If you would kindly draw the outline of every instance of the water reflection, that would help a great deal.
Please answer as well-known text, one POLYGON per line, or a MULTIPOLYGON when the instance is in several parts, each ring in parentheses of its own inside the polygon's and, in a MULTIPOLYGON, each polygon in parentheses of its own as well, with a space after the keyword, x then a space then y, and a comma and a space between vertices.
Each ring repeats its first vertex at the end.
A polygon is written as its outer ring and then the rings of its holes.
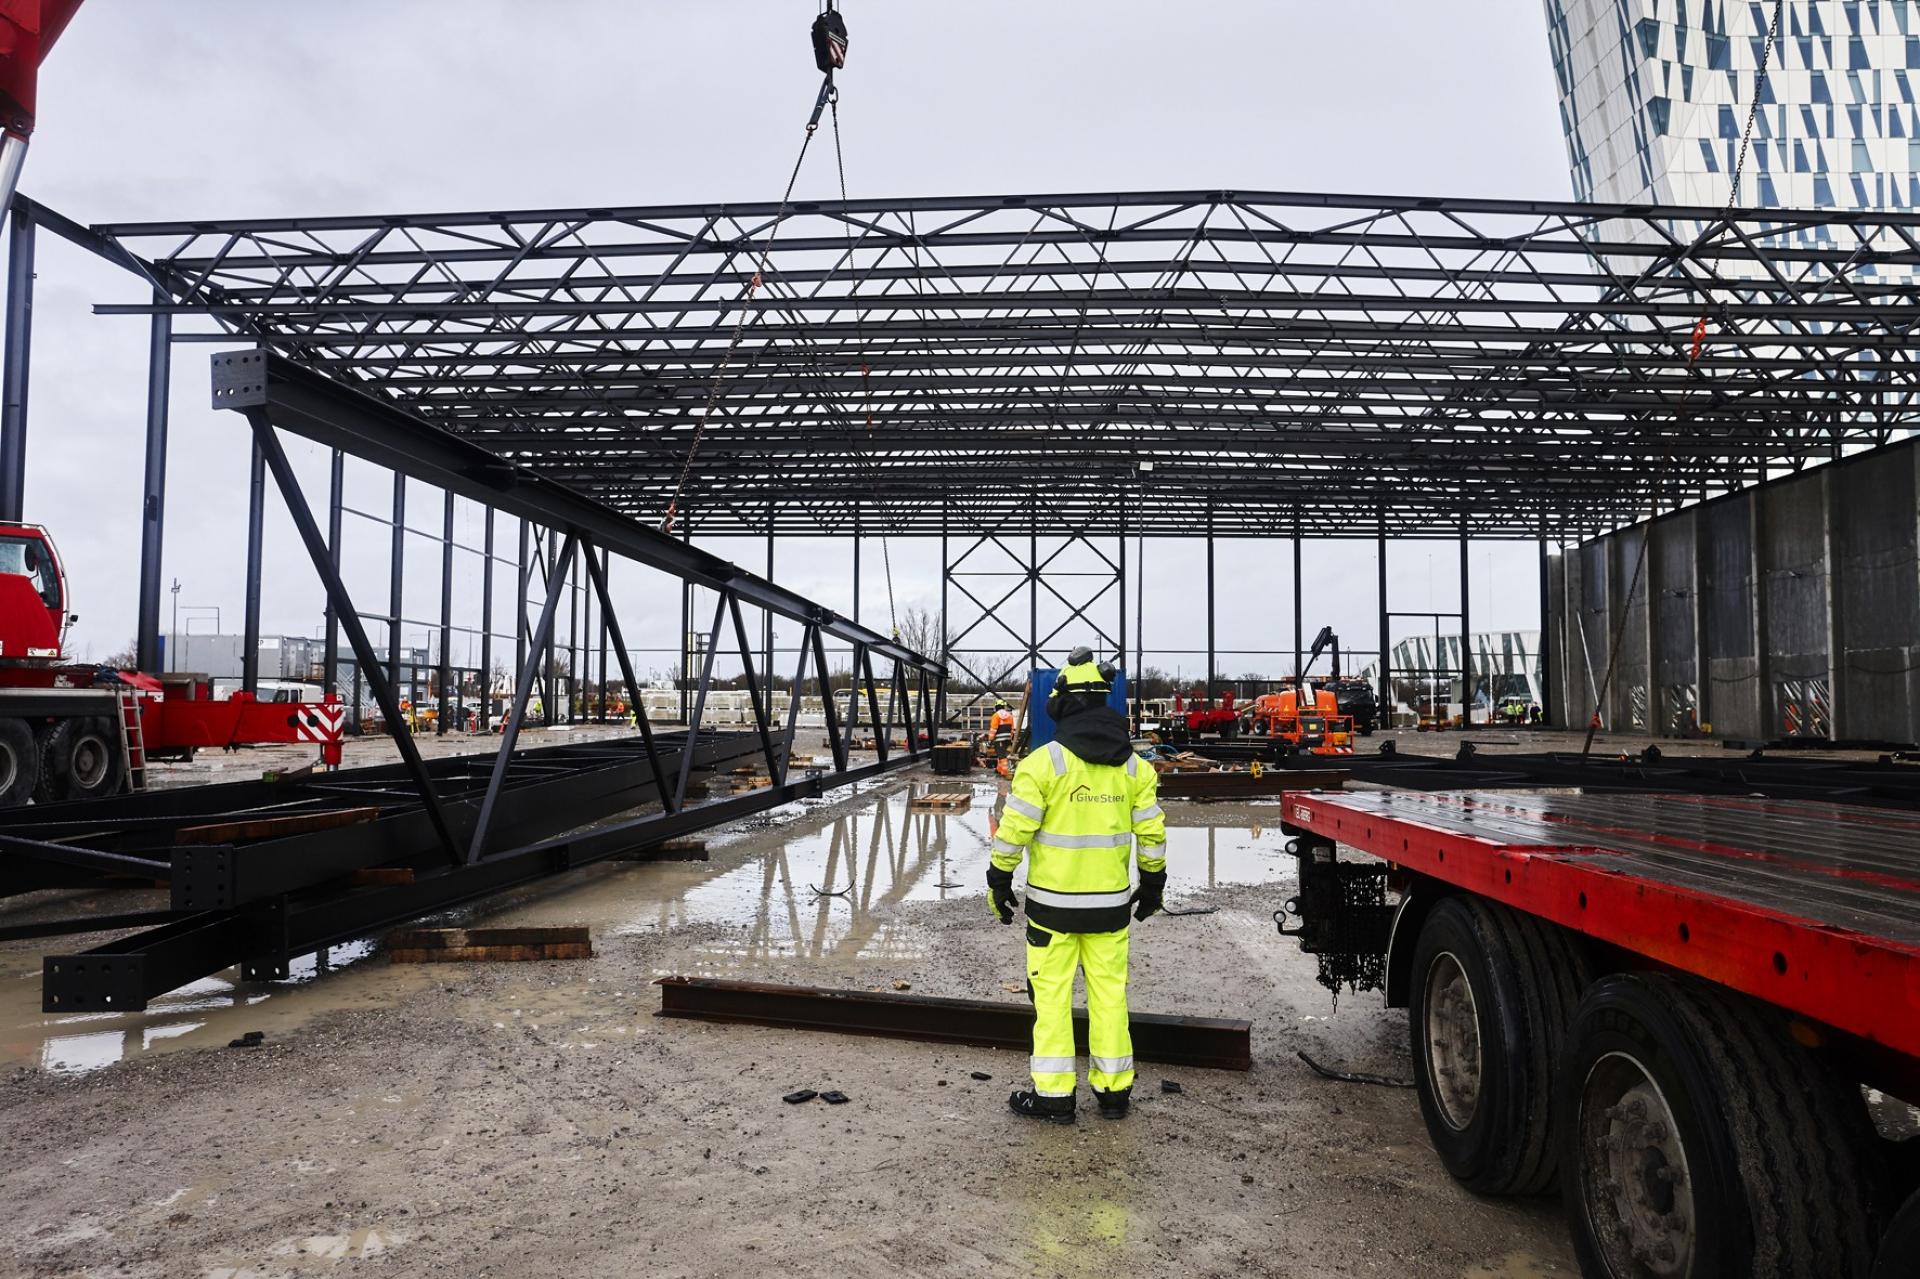
POLYGON ((647 920, 631 927, 668 927, 688 923, 726 923, 740 926, 742 935, 710 943, 702 949, 738 962, 781 958, 902 960, 924 956, 927 939, 891 912, 902 903, 978 895, 990 854, 992 788, 976 788, 973 808, 959 813, 910 811, 908 793, 884 797, 869 810, 842 814, 822 829, 795 837, 658 905, 647 920))
POLYGON ((152 1000, 146 1012, 106 1012, 52 1015, 40 1012, 41 974, 38 942, 9 947, 0 971, 0 1061, 32 1064, 56 1073, 84 1073, 163 1046, 219 1046, 249 1030, 273 1031, 290 1028, 317 1012, 387 1000, 393 986, 374 993, 363 983, 321 983, 327 993, 316 998, 296 997, 295 991, 320 976, 357 966, 375 951, 375 941, 357 940, 293 962, 288 981, 270 984, 239 983, 234 969, 202 979, 152 1000))
MULTIPOLYGON (((984 881, 1004 783, 986 782, 973 787, 971 807, 964 812, 912 811, 909 800, 924 787, 879 794, 824 821, 810 806, 796 805, 712 836, 713 862, 601 865, 487 906, 486 922, 499 925, 585 925, 599 938, 695 928, 691 943, 710 965, 743 970, 769 959, 911 961, 927 955, 932 935, 921 916, 896 909, 906 903, 973 900, 985 920, 984 881)), ((295 962, 290 983, 242 984, 230 970, 157 998, 146 1013, 42 1014, 39 1010, 41 945, 30 943, 0 948, 0 1061, 29 1062, 54 1071, 79 1073, 164 1046, 220 1046, 250 1029, 287 1030, 320 1011, 386 1005, 434 976, 419 966, 365 965, 377 943, 362 939, 295 962), (350 968, 319 984, 313 977, 350 968)), ((1279 829, 1174 825, 1168 827, 1169 904, 1211 886, 1289 882, 1295 870, 1279 829)))

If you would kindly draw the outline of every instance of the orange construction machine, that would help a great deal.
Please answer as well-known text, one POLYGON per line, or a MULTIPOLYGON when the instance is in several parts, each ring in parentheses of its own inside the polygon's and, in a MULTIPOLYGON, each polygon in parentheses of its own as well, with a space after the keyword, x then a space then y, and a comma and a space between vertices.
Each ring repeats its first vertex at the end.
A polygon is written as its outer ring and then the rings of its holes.
POLYGON ((1352 717, 1339 713, 1337 694, 1329 689, 1310 690, 1304 694, 1295 687, 1257 697, 1251 705, 1249 732, 1253 735, 1285 740, 1296 750, 1319 755, 1350 755, 1354 753, 1352 717))

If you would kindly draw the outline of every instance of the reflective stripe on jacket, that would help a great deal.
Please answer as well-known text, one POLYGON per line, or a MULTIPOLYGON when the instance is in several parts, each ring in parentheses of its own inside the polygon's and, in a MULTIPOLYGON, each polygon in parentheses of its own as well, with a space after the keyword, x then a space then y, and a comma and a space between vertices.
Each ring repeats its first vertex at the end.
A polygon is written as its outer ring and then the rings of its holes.
POLYGON ((994 866, 1011 872, 1030 854, 1025 900, 1028 917, 1037 924, 1062 932, 1110 932, 1126 928, 1133 885, 1130 863, 1136 838, 1140 870, 1164 871, 1165 820, 1157 801, 1157 774, 1134 755, 1123 765, 1090 764, 1055 742, 1020 761, 991 852, 994 866))

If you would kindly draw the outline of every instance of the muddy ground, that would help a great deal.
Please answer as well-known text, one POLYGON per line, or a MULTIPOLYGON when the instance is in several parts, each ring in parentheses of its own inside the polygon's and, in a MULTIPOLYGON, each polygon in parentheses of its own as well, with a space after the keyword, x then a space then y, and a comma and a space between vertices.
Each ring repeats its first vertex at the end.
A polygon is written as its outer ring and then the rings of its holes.
MULTIPOLYGON (((981 889, 993 786, 980 784, 971 811, 949 817, 905 812, 909 778, 896 778, 753 820, 711 838, 709 863, 599 866, 470 918, 507 923, 587 923, 597 955, 567 963, 392 966, 374 943, 335 949, 332 969, 277 986, 235 986, 230 972, 175 993, 144 1014, 49 1020, 37 1013, 39 943, 0 945, 0 1274, 30 1276, 597 1275, 1034 1275, 1515 1276, 1574 1273, 1555 1202, 1480 1201, 1451 1184, 1431 1153, 1412 1092, 1320 1080, 1294 1057, 1298 1049, 1345 1068, 1406 1076, 1405 1018, 1369 994, 1332 1001, 1268 916, 1290 889, 1275 805, 1169 805, 1175 904, 1217 914, 1152 920, 1135 929, 1133 1003, 1137 1010, 1250 1018, 1256 1067, 1248 1074, 1145 1065, 1133 1117, 1066 1128, 1015 1118, 1003 1104, 1025 1069, 1021 1054, 659 1019, 655 978, 674 972, 1018 1000, 1021 935, 990 920, 981 889), (783 1105, 781 1094, 799 1088, 844 1090, 849 1105, 783 1105), (225 1047, 248 1029, 265 1032, 260 1048, 225 1047)), ((133 898, 100 894, 88 906, 124 910, 133 898)), ((0 904, 7 919, 45 905, 0 904)))

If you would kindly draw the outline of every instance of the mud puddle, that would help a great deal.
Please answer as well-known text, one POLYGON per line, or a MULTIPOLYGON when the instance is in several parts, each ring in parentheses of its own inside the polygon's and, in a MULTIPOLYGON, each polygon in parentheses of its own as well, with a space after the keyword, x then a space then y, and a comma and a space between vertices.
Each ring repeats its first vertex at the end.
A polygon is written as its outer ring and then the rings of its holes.
POLYGON ((236 969, 205 978, 154 999, 143 1013, 42 1014, 40 955, 61 939, 10 946, 0 965, 0 1063, 34 1065, 56 1073, 85 1073, 146 1052, 172 1048, 220 1047, 252 1030, 271 1038, 290 1031, 319 1013, 389 1005, 431 978, 418 970, 394 969, 373 960, 377 943, 365 939, 333 946, 324 958, 311 954, 294 961, 288 981, 267 984, 238 982, 236 969))
MULTIPOLYGON (((874 786, 870 794, 792 804, 708 834, 709 861, 597 865, 541 889, 504 899, 490 911, 438 917, 431 923, 479 922, 502 925, 586 925, 597 941, 689 929, 694 969, 741 972, 771 960, 852 960, 891 964, 925 958, 933 935, 905 905, 981 897, 997 819, 1000 784, 974 784, 969 807, 959 812, 915 811, 908 804, 928 786, 874 786)), ((252 1030, 276 1038, 321 1013, 388 1006, 447 976, 430 966, 390 966, 379 956, 377 939, 362 939, 296 961, 286 983, 240 983, 236 969, 211 976, 155 999, 146 1012, 50 1015, 40 1012, 40 960, 58 941, 12 944, 0 950, 0 1064, 28 1064, 59 1073, 85 1073, 149 1051, 222 1046, 252 1030)), ((1178 805, 1168 830, 1169 904, 1211 886, 1290 881, 1294 870, 1278 827, 1181 825, 1178 805)))

